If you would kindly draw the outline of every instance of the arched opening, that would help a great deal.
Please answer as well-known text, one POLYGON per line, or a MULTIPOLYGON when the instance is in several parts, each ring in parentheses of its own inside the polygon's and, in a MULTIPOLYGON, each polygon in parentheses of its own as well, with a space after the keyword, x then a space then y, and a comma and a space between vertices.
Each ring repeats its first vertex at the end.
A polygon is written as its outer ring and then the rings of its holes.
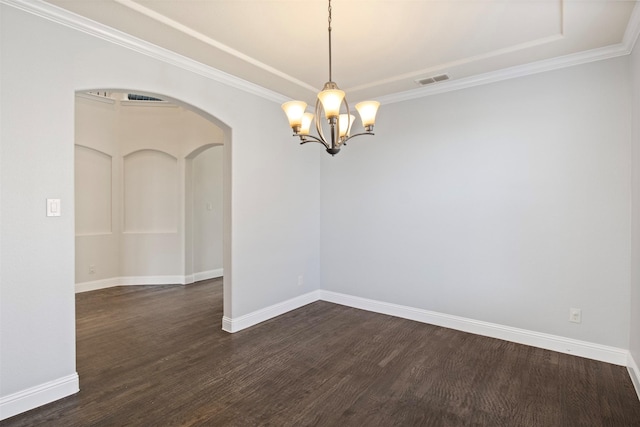
POLYGON ((76 292, 121 285, 152 284, 187 284, 224 275, 224 313, 230 306, 230 267, 230 246, 229 159, 230 129, 212 116, 195 107, 166 96, 135 91, 102 89, 76 92, 75 148, 76 220, 76 292), (127 96, 132 92, 144 98, 127 96), (215 179, 213 183, 202 180, 215 179))

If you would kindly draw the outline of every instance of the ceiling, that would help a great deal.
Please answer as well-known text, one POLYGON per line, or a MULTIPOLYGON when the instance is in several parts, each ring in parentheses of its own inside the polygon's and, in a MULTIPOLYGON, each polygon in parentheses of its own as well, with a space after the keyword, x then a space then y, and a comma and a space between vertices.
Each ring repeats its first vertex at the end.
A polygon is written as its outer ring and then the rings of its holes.
MULTIPOLYGON (((449 85, 478 76, 552 59, 601 50, 622 44, 634 9, 636 1, 606 0, 332 0, 333 79, 353 102, 421 90, 415 80, 446 73, 450 80, 432 85, 449 85)), ((315 95, 328 79, 327 0, 48 0, 48 2, 291 98, 314 102, 315 95)))

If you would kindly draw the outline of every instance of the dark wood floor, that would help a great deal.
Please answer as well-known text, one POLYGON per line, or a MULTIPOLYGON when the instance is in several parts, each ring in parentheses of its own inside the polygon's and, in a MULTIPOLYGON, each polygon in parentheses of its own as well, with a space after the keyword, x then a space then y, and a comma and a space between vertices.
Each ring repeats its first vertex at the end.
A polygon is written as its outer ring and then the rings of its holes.
POLYGON ((0 422, 1 426, 169 426, 188 425, 221 426, 554 426, 640 426, 640 404, 625 368, 572 356, 344 307, 326 302, 317 302, 233 335, 221 331, 222 303, 222 281, 215 280, 187 286, 122 287, 77 294, 77 364, 81 390, 78 394, 0 422))

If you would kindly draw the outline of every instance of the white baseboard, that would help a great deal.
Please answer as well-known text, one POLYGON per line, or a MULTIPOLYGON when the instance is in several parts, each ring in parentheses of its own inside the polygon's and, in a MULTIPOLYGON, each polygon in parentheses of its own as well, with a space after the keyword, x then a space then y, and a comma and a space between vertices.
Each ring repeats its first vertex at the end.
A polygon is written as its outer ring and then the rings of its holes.
POLYGON ((227 332, 234 333, 255 325, 306 305, 319 300, 319 291, 313 291, 308 293, 270 306, 250 313, 236 318, 223 317, 222 322, 222 329, 227 332))
POLYGON ((79 392, 79 378, 76 372, 74 374, 17 392, 7 396, 0 398, 0 420, 2 420, 35 408, 79 392))
POLYGON ((194 283, 199 281, 212 279, 216 278, 223 277, 223 268, 217 268, 219 269, 208 270, 210 271, 198 272, 193 274, 194 279, 194 283))
POLYGON ((75 292, 78 293, 85 292, 119 286, 120 282, 120 277, 114 277, 116 278, 111 278, 93 281, 86 282, 76 283, 75 288, 75 292))
POLYGON ((640 399, 640 370, 633 357, 629 351, 628 357, 627 368, 636 392, 639 399, 640 399))
POLYGON ((153 285, 185 284, 186 276, 182 275, 166 275, 164 276, 131 276, 119 277, 120 281, 119 286, 153 285))
POLYGON ((549 334, 532 331, 451 315, 405 306, 358 297, 324 290, 317 290, 281 303, 235 318, 223 317, 222 324, 222 330, 233 333, 239 331, 318 300, 322 300, 355 308, 402 318, 494 338, 578 356, 623 366, 628 366, 629 352, 625 349, 602 345, 549 334))
POLYGON ((76 283, 74 292, 78 293, 119 286, 148 285, 189 284, 202 280, 206 280, 219 277, 223 277, 223 268, 196 273, 189 275, 144 276, 134 276, 118 277, 86 282, 76 283))
MULTIPOLYGON (((228 332, 234 333, 315 301, 322 300, 364 310, 393 316, 476 334, 592 359, 623 366, 629 366, 629 354, 628 350, 559 336, 522 329, 451 315, 405 306, 323 290, 318 290, 236 318, 223 317, 222 322, 222 329, 228 332)), ((184 283, 185 276, 158 276, 154 277, 128 277, 76 284, 76 291, 81 292, 106 287, 124 285, 159 284, 184 283)), ((194 274, 194 279, 204 280, 222 275, 222 269, 194 274)), ((634 386, 639 389, 638 382, 640 371, 635 367, 633 373, 634 386)))
POLYGON ((374 312, 393 316, 490 337, 583 357, 623 366, 628 364, 628 350, 568 338, 511 327, 420 309, 347 295, 329 291, 320 290, 320 299, 326 301, 374 312))
POLYGON ((185 284, 190 282, 186 282, 187 276, 177 275, 168 275, 166 276, 135 276, 117 277, 93 281, 87 282, 77 283, 75 287, 76 293, 108 288, 112 287, 121 286, 152 285, 185 284))

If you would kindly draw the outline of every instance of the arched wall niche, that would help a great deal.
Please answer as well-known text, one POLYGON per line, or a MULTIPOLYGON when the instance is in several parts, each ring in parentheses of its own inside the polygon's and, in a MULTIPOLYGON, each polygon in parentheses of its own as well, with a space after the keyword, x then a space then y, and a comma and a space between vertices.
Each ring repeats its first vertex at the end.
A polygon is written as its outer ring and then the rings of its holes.
POLYGON ((103 235, 112 233, 112 180, 113 156, 96 148, 79 144, 75 144, 75 189, 76 195, 75 214, 75 229, 76 235, 103 235))
POLYGON ((188 159, 192 159, 196 157, 203 152, 211 148, 216 147, 222 147, 223 145, 224 144, 216 143, 210 143, 205 145, 204 145, 194 150, 185 157, 186 158, 188 159))
POLYGON ((180 179, 178 159, 165 151, 152 149, 139 149, 123 156, 123 180, 122 184, 123 192, 123 233, 177 233, 179 228, 179 219, 180 207, 178 183, 180 179))
POLYGON ((170 96, 153 92, 137 90, 93 88, 76 91, 76 137, 81 145, 91 148, 92 143, 83 139, 93 139, 78 121, 88 114, 78 114, 78 105, 92 104, 103 117, 103 123, 89 123, 93 129, 101 129, 101 140, 95 144, 99 147, 104 146, 105 133, 112 132, 112 137, 118 139, 130 139, 134 141, 101 151, 114 158, 112 170, 114 194, 120 192, 120 200, 113 203, 114 221, 112 234, 95 237, 96 242, 102 240, 103 250, 97 250, 97 255, 120 248, 119 259, 114 263, 107 262, 103 270, 84 250, 92 236, 76 236, 76 278, 77 288, 88 290, 115 284, 114 277, 125 284, 150 283, 188 283, 225 274, 224 295, 225 314, 230 306, 231 291, 230 264, 230 158, 231 130, 224 122, 199 108, 170 96), (162 125, 179 119, 182 111, 192 125, 175 132, 174 137, 181 140, 174 146, 155 144, 153 132, 143 131, 132 137, 130 124, 125 131, 117 129, 117 122, 146 123, 153 127, 153 119, 149 119, 149 112, 160 111, 162 125), (203 201, 203 197, 194 192, 194 173, 202 170, 198 159, 212 148, 219 152, 214 156, 218 163, 220 200, 203 201), (219 265, 208 263, 209 271, 200 271, 204 263, 197 257, 203 253, 201 242, 194 235, 202 225, 193 222, 202 219, 205 215, 214 216, 220 224, 220 248, 203 252, 219 254, 219 265), (157 105, 152 102, 124 101, 120 97, 106 98, 87 94, 88 92, 115 93, 134 93, 161 99, 166 102, 157 105), (122 115, 114 121, 109 115, 115 113, 122 115), (159 248, 156 254, 148 248, 159 248), (217 131, 206 128, 212 125, 217 131), (117 183, 117 175, 123 178, 117 183))

